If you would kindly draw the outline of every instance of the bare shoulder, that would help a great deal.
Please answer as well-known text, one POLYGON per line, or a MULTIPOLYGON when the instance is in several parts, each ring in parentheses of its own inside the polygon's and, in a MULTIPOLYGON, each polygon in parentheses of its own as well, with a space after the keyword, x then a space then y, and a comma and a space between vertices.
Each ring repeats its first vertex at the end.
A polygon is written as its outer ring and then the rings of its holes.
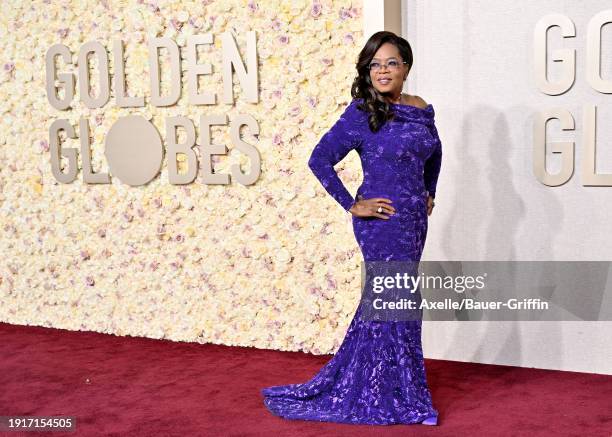
POLYGON ((424 109, 428 106, 428 104, 424 99, 419 96, 415 95, 416 96, 412 96, 412 103, 413 105, 421 108, 424 109))

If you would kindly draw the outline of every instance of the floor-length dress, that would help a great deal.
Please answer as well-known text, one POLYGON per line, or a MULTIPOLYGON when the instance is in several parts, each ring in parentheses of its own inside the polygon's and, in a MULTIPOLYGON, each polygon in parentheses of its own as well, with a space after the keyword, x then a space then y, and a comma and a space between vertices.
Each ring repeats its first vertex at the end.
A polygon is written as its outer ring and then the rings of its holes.
MULTIPOLYGON (((312 152, 308 165, 330 195, 348 212, 354 200, 333 168, 354 148, 360 156, 364 177, 356 195, 364 198, 383 197, 391 199, 397 212, 387 220, 374 217, 361 218, 352 216, 353 230, 365 261, 420 261, 428 226, 426 207, 428 193, 434 197, 441 164, 442 147, 434 122, 434 107, 430 104, 423 108, 401 104, 390 104, 396 118, 386 122, 378 132, 372 134, 368 125, 368 114, 357 107, 363 99, 353 99, 330 130, 325 133, 312 152)), ((335 354, 310 381, 266 388, 262 390, 265 406, 275 415, 291 419, 382 425, 419 423, 426 419, 437 421, 438 411, 433 407, 431 394, 426 379, 421 341, 421 320, 395 321, 365 320, 361 318, 362 306, 358 306, 341 345, 335 354)))

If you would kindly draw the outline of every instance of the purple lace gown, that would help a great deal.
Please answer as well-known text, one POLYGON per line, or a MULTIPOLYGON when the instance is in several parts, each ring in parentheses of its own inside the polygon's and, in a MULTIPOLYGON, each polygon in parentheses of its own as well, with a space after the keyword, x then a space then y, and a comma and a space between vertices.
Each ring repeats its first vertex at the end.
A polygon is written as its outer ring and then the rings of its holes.
MULTIPOLYGON (((365 261, 419 261, 427 235, 428 219, 426 210, 427 194, 434 196, 441 163, 442 147, 434 122, 434 109, 431 104, 424 108, 400 104, 390 104, 396 117, 389 121, 375 134, 370 131, 366 114, 357 107, 363 99, 355 99, 346 108, 336 123, 322 137, 314 149, 308 163, 311 170, 331 196, 348 212, 354 201, 333 168, 354 148, 360 156, 364 177, 356 195, 366 198, 383 197, 391 199, 397 212, 387 220, 372 217, 364 218, 352 217, 354 233, 365 261)), ((308 382, 269 387, 262 390, 265 405, 273 414, 290 419, 325 421, 359 424, 406 424, 437 421, 438 411, 434 408, 426 379, 421 340, 421 320, 403 321, 369 321, 361 319, 359 305, 342 343, 335 355, 308 382)))

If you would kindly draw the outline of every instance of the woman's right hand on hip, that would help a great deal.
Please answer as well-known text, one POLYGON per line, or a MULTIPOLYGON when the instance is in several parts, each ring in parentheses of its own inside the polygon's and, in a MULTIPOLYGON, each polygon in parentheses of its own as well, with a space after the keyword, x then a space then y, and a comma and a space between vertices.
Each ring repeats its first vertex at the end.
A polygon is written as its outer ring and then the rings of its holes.
POLYGON ((363 196, 357 195, 358 199, 349 210, 355 217, 377 217, 383 219, 389 219, 389 216, 395 214, 395 208, 391 205, 392 201, 386 198, 376 197, 367 199, 363 199, 363 196))

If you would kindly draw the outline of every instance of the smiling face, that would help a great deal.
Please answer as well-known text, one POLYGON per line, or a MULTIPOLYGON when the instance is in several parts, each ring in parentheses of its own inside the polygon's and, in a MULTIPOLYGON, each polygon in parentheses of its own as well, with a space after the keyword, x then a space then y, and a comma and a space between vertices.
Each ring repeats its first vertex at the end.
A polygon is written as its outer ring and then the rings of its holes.
POLYGON ((401 95, 402 87, 403 89, 404 77, 409 73, 409 65, 404 63, 398 49, 394 44, 388 43, 384 43, 376 52, 370 64, 375 63, 382 67, 378 70, 370 69, 370 78, 375 89, 380 93, 388 97, 397 98, 401 95))

